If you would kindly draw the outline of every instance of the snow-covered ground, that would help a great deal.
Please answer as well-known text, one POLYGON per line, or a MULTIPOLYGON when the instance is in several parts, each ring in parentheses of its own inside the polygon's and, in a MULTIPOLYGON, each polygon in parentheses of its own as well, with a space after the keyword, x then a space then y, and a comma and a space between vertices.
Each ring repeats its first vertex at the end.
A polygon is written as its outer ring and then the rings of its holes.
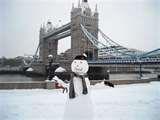
MULTIPOLYGON (((160 82, 153 82, 149 84, 124 85, 116 86, 113 88, 106 87, 101 84, 92 87, 91 98, 94 104, 95 114, 95 120, 160 120, 160 82)), ((62 90, 48 90, 39 89, 35 90, 0 90, 0 120, 62 120, 67 96, 60 91, 62 90)))

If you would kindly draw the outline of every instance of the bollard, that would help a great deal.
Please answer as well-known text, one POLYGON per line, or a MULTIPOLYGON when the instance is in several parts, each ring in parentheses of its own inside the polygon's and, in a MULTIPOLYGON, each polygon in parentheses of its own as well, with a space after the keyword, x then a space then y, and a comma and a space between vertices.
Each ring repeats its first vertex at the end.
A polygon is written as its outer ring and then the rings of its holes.
POLYGON ((160 80, 160 74, 158 74, 157 77, 158 80, 160 80))

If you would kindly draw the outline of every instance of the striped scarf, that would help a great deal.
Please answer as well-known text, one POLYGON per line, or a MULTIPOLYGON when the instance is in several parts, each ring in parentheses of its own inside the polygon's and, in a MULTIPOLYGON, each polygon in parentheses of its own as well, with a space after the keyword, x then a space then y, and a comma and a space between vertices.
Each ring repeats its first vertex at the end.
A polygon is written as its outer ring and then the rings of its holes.
POLYGON ((69 98, 72 99, 76 97, 75 94, 74 86, 73 79, 74 77, 78 77, 81 78, 82 82, 82 85, 83 89, 82 94, 86 95, 87 93, 88 95, 88 91, 87 86, 85 80, 85 76, 83 75, 78 75, 74 73, 73 73, 71 77, 69 89, 69 98))

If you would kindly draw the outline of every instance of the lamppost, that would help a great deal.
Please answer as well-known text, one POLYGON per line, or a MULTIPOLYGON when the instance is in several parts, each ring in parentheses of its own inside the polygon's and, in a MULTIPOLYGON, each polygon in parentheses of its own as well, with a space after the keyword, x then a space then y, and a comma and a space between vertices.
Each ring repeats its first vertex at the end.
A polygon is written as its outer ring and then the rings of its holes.
POLYGON ((138 56, 137 61, 139 65, 139 77, 141 80, 142 75, 143 77, 142 72, 142 62, 140 58, 138 56))
POLYGON ((52 68, 53 59, 53 55, 48 55, 48 63, 47 72, 47 76, 48 80, 52 80, 52 79, 54 75, 52 68))
POLYGON ((106 80, 109 80, 110 78, 110 70, 108 69, 107 71, 106 80))

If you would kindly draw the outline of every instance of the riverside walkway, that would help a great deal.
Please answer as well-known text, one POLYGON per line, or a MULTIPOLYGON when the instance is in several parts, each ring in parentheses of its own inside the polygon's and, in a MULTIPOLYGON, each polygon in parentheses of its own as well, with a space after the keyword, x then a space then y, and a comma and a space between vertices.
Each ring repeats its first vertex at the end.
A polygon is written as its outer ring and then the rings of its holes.
MULTIPOLYGON (((55 83, 53 82, 37 81, 30 81, 28 82, 0 82, 0 89, 55 89, 55 83)), ((160 79, 159 78, 155 78, 153 79, 149 79, 133 80, 108 80, 115 85, 119 85, 132 84, 148 83, 154 81, 159 81, 160 83, 160 79)), ((103 82, 103 80, 91 80, 91 85, 94 85, 98 83, 103 82)))

